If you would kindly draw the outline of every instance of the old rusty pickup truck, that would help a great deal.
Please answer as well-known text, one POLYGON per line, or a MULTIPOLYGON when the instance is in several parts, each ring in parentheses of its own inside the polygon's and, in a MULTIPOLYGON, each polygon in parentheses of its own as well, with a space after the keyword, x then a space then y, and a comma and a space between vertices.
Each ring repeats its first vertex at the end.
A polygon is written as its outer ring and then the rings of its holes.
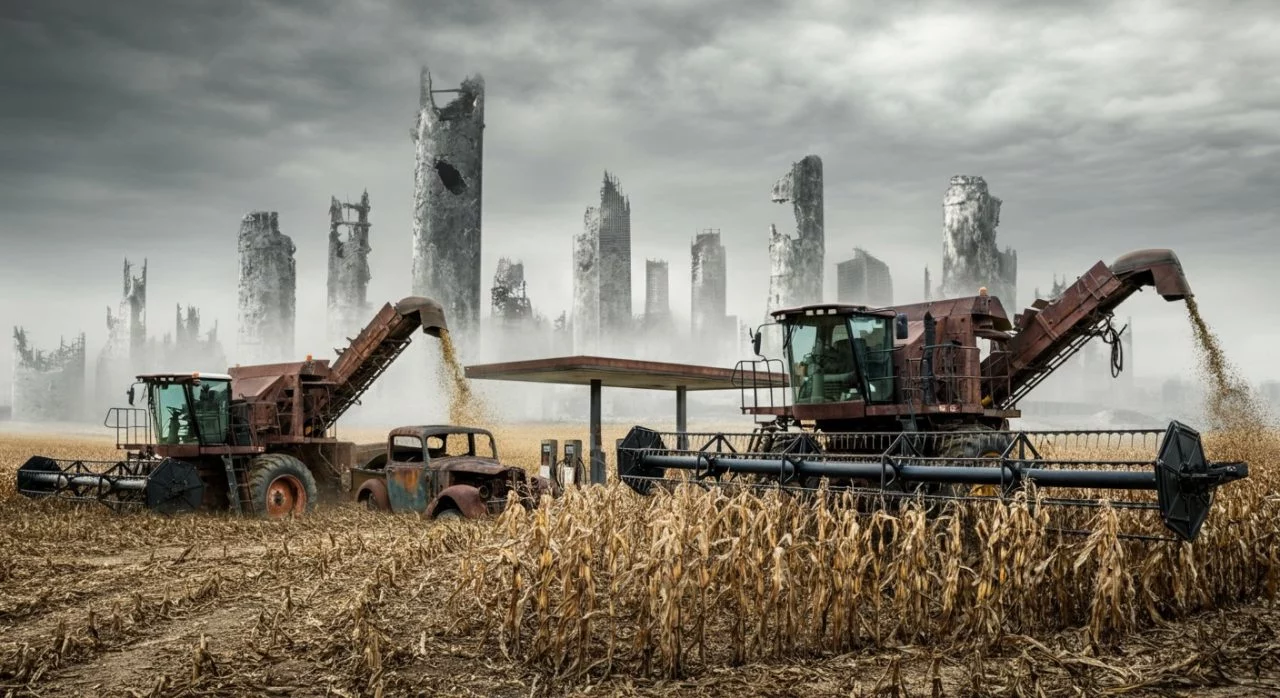
POLYGON ((514 492, 524 506, 534 505, 542 494, 556 494, 554 485, 547 479, 529 474, 521 467, 504 465, 499 461, 494 436, 484 429, 444 425, 398 427, 389 432, 385 450, 351 470, 350 491, 354 500, 376 510, 423 513, 431 519, 480 518, 498 513, 505 507, 509 494, 514 492))

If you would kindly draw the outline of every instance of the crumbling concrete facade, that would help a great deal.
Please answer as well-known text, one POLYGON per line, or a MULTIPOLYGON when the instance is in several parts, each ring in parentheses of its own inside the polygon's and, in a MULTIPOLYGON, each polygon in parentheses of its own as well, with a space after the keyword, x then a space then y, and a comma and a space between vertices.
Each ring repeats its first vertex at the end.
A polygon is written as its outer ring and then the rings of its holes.
POLYGON ((780 232, 775 225, 771 225, 769 251, 771 264, 767 316, 777 309, 822 302, 825 242, 824 237, 824 205, 822 160, 816 155, 809 155, 792 165, 791 170, 774 184, 770 198, 776 203, 791 203, 797 230, 794 237, 780 232))
POLYGON ((433 89, 429 71, 424 67, 421 72, 419 109, 411 134, 416 150, 413 228, 413 252, 412 273, 414 294, 434 298, 443 305, 452 334, 468 336, 458 345, 466 354, 477 345, 482 292, 481 241, 482 154, 484 121, 484 81, 480 75, 465 78, 458 89, 433 89), (442 107, 436 105, 435 94, 454 93, 454 98, 442 107))
POLYGON ((67 422, 78 421, 84 417, 86 364, 85 351, 85 336, 83 332, 69 343, 61 340, 58 349, 48 352, 32 348, 25 332, 21 327, 14 327, 14 353, 11 420, 25 422, 67 422))
POLYGON ((1000 252, 996 239, 1002 200, 989 194, 987 182, 980 176, 958 175, 951 178, 949 187, 944 196, 943 263, 941 292, 944 298, 978 295, 980 288, 986 287, 991 295, 998 297, 1010 316, 1017 312, 1016 286, 1017 254, 1010 247, 1000 252))
POLYGON ((861 248, 855 248, 853 258, 837 264, 837 302, 876 307, 888 307, 893 305, 893 288, 890 270, 887 264, 873 256, 861 248))
POLYGON ((367 299, 367 289, 371 276, 368 259, 371 248, 369 243, 370 229, 369 214, 371 206, 367 189, 362 195, 358 204, 340 203, 336 197, 331 197, 327 289, 328 300, 327 335, 335 347, 345 346, 347 338, 355 336, 368 322, 370 309, 367 299), (346 210, 353 212, 356 216, 352 220, 345 215, 346 210))
POLYGON ((622 194, 619 181, 606 171, 600 192, 600 204, 596 214, 590 218, 598 226, 600 278, 600 316, 601 332, 612 336, 632 330, 632 294, 630 205, 629 198, 622 194))
POLYGON ((578 354, 592 354, 600 349, 601 332, 600 293, 601 281, 599 243, 599 209, 589 207, 584 216, 584 231, 574 237, 573 260, 574 264, 572 324, 573 351, 578 354))
POLYGON ((98 357, 95 373, 95 407, 102 409, 116 405, 137 374, 148 367, 150 357, 147 333, 147 263, 145 258, 139 274, 133 274, 133 265, 126 258, 123 263, 121 299, 115 309, 108 307, 106 315, 107 339, 98 357))
POLYGON ((233 359, 237 365, 299 360, 294 354, 296 312, 296 277, 295 246, 290 237, 280 232, 277 212, 250 212, 242 219, 238 241, 239 258, 238 323, 237 345, 233 359))
POLYGON ((719 229, 705 229, 696 235, 691 245, 691 333, 695 341, 702 341, 721 331, 727 308, 727 261, 725 248, 721 242, 721 235, 719 229))
POLYGON ((491 314, 500 326, 519 326, 533 319, 533 309, 527 291, 522 262, 504 257, 499 260, 491 289, 491 314))

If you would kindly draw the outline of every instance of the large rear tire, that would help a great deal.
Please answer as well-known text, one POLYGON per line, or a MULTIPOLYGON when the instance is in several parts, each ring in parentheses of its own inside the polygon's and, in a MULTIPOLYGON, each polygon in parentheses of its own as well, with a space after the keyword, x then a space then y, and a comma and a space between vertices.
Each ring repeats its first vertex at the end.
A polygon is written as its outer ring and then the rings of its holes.
POLYGON ((318 490, 315 478, 308 467, 295 457, 285 454, 265 454, 255 458, 250 465, 249 487, 254 511, 263 517, 275 519, 304 515, 312 510, 318 498, 318 490))

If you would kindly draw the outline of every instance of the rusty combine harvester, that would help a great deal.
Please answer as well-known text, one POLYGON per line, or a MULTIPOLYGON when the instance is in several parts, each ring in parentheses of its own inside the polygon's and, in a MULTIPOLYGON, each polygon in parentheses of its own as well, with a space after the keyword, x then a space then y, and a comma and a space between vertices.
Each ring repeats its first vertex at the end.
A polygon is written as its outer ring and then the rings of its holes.
POLYGON ((145 374, 128 390, 130 406, 110 409, 104 424, 116 431, 117 448, 127 452, 126 459, 106 463, 33 456, 17 471, 17 488, 23 495, 100 502, 115 508, 144 507, 164 512, 198 509, 218 509, 277 517, 306 512, 323 491, 337 495, 342 469, 352 463, 354 444, 336 439, 334 426, 410 343, 415 330, 438 337, 447 330, 442 308, 436 301, 415 296, 384 306, 333 362, 319 360, 233 367, 225 374, 187 373, 145 374), (138 384, 144 389, 147 408, 132 407, 138 384))
MULTIPOLYGON (((675 469, 700 482, 736 481, 813 491, 825 480, 829 487, 873 496, 942 499, 1009 494, 1029 483, 1075 496, 1045 500, 1050 504, 1098 505, 1087 490, 1115 490, 1116 506, 1158 509, 1166 526, 1182 539, 1193 540, 1208 513, 1215 488, 1248 475, 1246 463, 1208 463, 1197 431, 1175 421, 1163 429, 1042 432, 1009 431, 1009 419, 1022 416, 1016 404, 1093 338, 1118 344, 1119 334, 1112 325, 1114 308, 1147 285, 1171 302, 1192 296, 1177 256, 1171 250, 1145 250, 1126 254, 1110 265, 1098 261, 1054 302, 1039 300, 1011 321, 999 300, 982 291, 976 296, 879 309, 828 303, 778 311, 772 315, 782 333, 784 358, 741 361, 734 374, 743 396, 742 411, 763 420, 752 434, 682 435, 699 443, 695 448, 672 448, 682 437, 636 426, 618 446, 618 477, 643 494, 675 469), (1090 454, 1113 452, 1112 457, 1060 457, 1051 454, 1073 444, 1088 444, 1090 454), (777 398, 778 372, 790 382, 789 396, 777 398), (985 355, 979 339, 990 343, 985 355)), ((753 340, 760 356, 760 333, 753 340)))

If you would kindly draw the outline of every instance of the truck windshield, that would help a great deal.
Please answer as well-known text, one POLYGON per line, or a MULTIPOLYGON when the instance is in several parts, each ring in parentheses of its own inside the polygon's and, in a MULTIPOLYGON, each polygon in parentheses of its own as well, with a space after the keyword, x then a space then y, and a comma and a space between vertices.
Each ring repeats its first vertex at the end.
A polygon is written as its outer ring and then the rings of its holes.
POLYGON ((805 404, 862 400, 861 382, 851 342, 847 315, 808 315, 792 319, 788 332, 789 340, 787 349, 795 404, 805 404))

